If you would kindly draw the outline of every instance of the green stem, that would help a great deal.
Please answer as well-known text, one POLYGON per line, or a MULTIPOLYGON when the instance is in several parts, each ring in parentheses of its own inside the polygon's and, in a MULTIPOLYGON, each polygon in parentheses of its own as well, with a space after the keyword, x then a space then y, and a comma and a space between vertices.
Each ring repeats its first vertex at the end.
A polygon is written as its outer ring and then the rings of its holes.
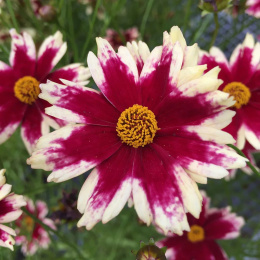
MULTIPOLYGON (((235 146, 231 144, 228 145, 228 146, 235 150, 238 154, 246 158, 247 158, 245 154, 239 149, 235 146)), ((249 166, 253 173, 254 173, 260 176, 260 174, 256 169, 251 163, 249 160, 247 163, 248 167, 249 166)))
POLYGON ((73 10, 71 2, 71 0, 70 0, 66 3, 68 3, 68 13, 69 27, 69 31, 70 35, 69 39, 71 39, 71 43, 75 58, 74 61, 78 62, 78 49, 76 44, 76 40, 74 32, 74 28, 73 19, 72 10, 73 10))
POLYGON ((188 0, 187 4, 185 8, 185 11, 184 24, 183 32, 184 34, 187 29, 188 24, 191 11, 191 6, 193 1, 192 0, 188 0))
POLYGON ((88 46, 90 41, 93 37, 92 33, 93 33, 94 26, 96 19, 98 10, 100 6, 102 0, 97 0, 97 1, 94 11, 92 19, 90 23, 90 27, 87 36, 88 34, 88 36, 83 47, 83 52, 82 50, 83 56, 84 57, 85 57, 88 46))
POLYGON ((152 8, 152 7, 154 0, 149 0, 147 4, 146 8, 141 24, 140 29, 140 33, 142 37, 143 38, 146 25, 148 18, 149 15, 152 8))
POLYGON ((19 28, 14 12, 12 5, 11 0, 6 0, 7 7, 10 15, 11 17, 12 23, 13 21, 13 26, 14 26, 17 32, 19 32, 19 28))
POLYGON ((77 246, 76 246, 72 243, 62 236, 55 230, 54 230, 47 225, 45 224, 31 213, 26 209, 24 208, 22 208, 23 212, 33 219, 36 223, 40 224, 48 233, 52 233, 56 235, 62 242, 70 247, 77 253, 78 257, 78 259, 85 259, 85 258, 78 248, 77 246))
POLYGON ((216 11, 214 14, 215 30, 213 34, 212 39, 210 43, 209 49, 213 46, 216 40, 216 39, 219 29, 218 13, 216 11))

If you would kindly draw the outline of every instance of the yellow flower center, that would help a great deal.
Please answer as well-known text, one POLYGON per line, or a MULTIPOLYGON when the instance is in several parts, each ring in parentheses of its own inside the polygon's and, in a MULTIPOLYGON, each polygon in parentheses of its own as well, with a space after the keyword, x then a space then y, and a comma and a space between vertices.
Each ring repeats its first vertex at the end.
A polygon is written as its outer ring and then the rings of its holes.
POLYGON ((136 104, 131 107, 123 111, 120 116, 118 120, 116 130, 123 143, 137 148, 141 146, 143 147, 148 144, 153 142, 154 137, 156 133, 159 128, 158 128, 154 113, 146 107, 136 104))
POLYGON ((204 233, 204 229, 200 226, 196 225, 192 225, 194 226, 191 226, 191 229, 189 233, 188 231, 188 239, 192 242, 194 243, 195 242, 203 241, 205 236, 204 233))
POLYGON ((15 83, 14 90, 15 96, 22 102, 30 105, 35 102, 38 97, 38 96, 40 93, 39 82, 34 78, 30 76, 26 76, 22 78, 21 78, 15 83))
POLYGON ((31 217, 27 216, 26 216, 24 220, 25 229, 30 233, 31 233, 34 227, 34 221, 31 217))
POLYGON ((231 82, 224 87, 223 91, 230 94, 232 96, 233 96, 236 102, 233 106, 234 107, 238 109, 245 105, 249 102, 251 95, 249 88, 240 82, 231 82))

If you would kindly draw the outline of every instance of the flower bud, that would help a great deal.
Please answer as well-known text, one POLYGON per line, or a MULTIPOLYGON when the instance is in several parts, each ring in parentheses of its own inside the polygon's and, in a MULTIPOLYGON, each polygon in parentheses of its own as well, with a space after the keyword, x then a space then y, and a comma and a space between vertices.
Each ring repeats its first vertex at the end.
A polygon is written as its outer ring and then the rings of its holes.
POLYGON ((199 8, 206 12, 219 12, 229 7, 231 0, 201 0, 200 5, 199 3, 199 8))
POLYGON ((136 255, 136 260, 144 260, 148 259, 151 260, 166 260, 165 251, 166 253, 166 247, 160 248, 156 246, 153 239, 152 238, 148 241, 150 242, 146 245, 142 240, 140 244, 140 249, 137 251, 132 251, 132 253, 136 255))
POLYGON ((39 8, 39 14, 42 19, 43 20, 47 22, 48 22, 52 21, 55 17, 56 15, 56 11, 54 7, 50 5, 45 5, 39 8))

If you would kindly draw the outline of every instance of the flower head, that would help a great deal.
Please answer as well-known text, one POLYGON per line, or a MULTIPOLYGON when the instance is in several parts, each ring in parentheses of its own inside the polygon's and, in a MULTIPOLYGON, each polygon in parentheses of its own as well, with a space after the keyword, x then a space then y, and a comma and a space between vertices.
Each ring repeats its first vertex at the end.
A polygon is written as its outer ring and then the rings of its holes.
POLYGON ((78 201, 78 210, 84 214, 77 225, 91 229, 100 219, 104 224, 118 215, 130 197, 140 219, 149 225, 153 219, 166 233, 170 230, 180 234, 185 230, 189 230, 185 212, 189 212, 198 218, 201 208, 201 196, 195 182, 206 183, 207 177, 221 178, 229 174, 226 169, 245 166, 245 160, 224 144, 234 142, 232 136, 220 130, 231 122, 234 112, 225 109, 234 104, 229 94, 216 90, 222 82, 217 77, 220 69, 216 68, 203 75, 206 66, 197 66, 198 50, 196 45, 188 47, 179 28, 174 27, 170 35, 165 32, 163 46, 156 47, 151 53, 144 42, 128 44, 128 48, 120 46, 117 54, 106 40, 97 37, 98 51, 98 58, 90 51, 87 61, 92 75, 101 92, 91 89, 78 86, 70 87, 51 82, 42 85, 40 97, 55 105, 45 110, 48 114, 77 124, 71 124, 41 138, 37 144, 37 148, 28 162, 33 167, 52 171, 47 181, 61 182, 77 176, 95 167, 81 189, 78 201))
POLYGON ((15 242, 13 238, 11 237, 16 235, 15 231, 11 228, 7 226, 3 225, 3 223, 9 223, 19 218, 22 213, 21 207, 26 205, 26 203, 23 197, 24 196, 13 194, 15 193, 10 193, 12 185, 6 184, 6 179, 4 175, 5 171, 3 168, 1 171, 0 169, 0 246, 5 247, 7 247, 13 250, 13 246, 15 242))
POLYGON ((21 122, 21 135, 28 151, 31 152, 33 149, 37 140, 44 134, 48 133, 50 126, 57 128, 65 123, 60 120, 55 120, 44 113, 44 109, 50 105, 48 103, 38 98, 40 91, 39 84, 44 83, 49 79, 61 83, 60 78, 67 80, 73 81, 78 84, 86 84, 86 80, 89 76, 89 71, 78 64, 72 64, 52 72, 52 70, 62 57, 66 51, 66 43, 63 43, 61 33, 59 32, 47 38, 40 47, 37 57, 34 43, 30 35, 25 32, 20 36, 13 28, 10 32, 12 39, 12 47, 10 57, 10 66, 0 61, 0 79, 1 83, 0 90, 0 144, 9 138, 21 122))
POLYGON ((138 38, 139 34, 138 29, 135 27, 131 28, 130 28, 124 31, 121 30, 120 33, 112 29, 108 29, 106 32, 106 36, 105 38, 110 44, 113 48, 117 50, 121 45, 125 45, 126 42, 130 42, 134 41, 138 38))
POLYGON ((226 260, 228 259, 225 253, 215 241, 219 239, 233 239, 239 236, 240 230, 244 223, 244 219, 230 212, 230 206, 223 209, 209 208, 210 199, 203 193, 203 199, 202 210, 199 219, 194 218, 191 214, 187 214, 189 223, 191 227, 189 232, 184 232, 182 236, 174 235, 176 234, 169 233, 167 238, 158 242, 158 246, 166 246, 167 248, 166 255, 168 260, 206 260, 210 259, 221 260, 226 260))
MULTIPOLYGON (((24 255, 32 255, 40 248, 48 248, 50 241, 49 235, 47 231, 38 223, 34 221, 34 219, 24 213, 20 217, 20 218, 16 220, 17 232, 18 236, 16 238, 16 242, 18 245, 22 245, 22 251, 24 255)), ((50 219, 46 217, 48 210, 47 205, 42 201, 36 201, 36 207, 31 199, 27 199, 27 204, 26 209, 32 214, 46 225, 55 230, 56 228, 54 222, 50 219)))
POLYGON ((255 43, 253 36, 251 34, 247 34, 243 43, 238 45, 231 56, 230 61, 228 61, 222 51, 216 47, 212 47, 209 53, 201 51, 199 63, 208 65, 206 72, 218 65, 222 69, 218 77, 224 82, 220 85, 219 89, 227 93, 234 98, 235 102, 231 109, 237 112, 233 119, 231 124, 228 125, 224 130, 230 133, 236 141, 237 147, 242 150, 247 156, 252 149, 259 150, 260 148, 260 123, 259 125, 260 109, 259 105, 260 100, 260 96, 259 92, 260 88, 260 42, 255 43))

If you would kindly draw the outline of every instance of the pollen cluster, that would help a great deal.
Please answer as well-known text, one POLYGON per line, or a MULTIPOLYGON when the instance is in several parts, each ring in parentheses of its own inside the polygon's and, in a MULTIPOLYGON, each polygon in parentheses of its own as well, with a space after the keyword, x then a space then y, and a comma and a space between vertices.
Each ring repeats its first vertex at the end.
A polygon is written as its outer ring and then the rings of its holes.
POLYGON ((236 102, 233 106, 234 107, 238 109, 245 105, 249 102, 251 95, 249 88, 242 83, 240 82, 231 82, 224 87, 223 91, 230 94, 232 96, 233 96, 236 102))
POLYGON ((131 107, 123 111, 120 116, 118 120, 116 130, 123 143, 135 147, 133 148, 143 147, 148 144, 153 142, 156 133, 159 128, 158 128, 154 113, 146 107, 136 104, 131 107))
POLYGON ((14 89, 14 93, 17 98, 22 102, 30 105, 34 103, 38 97, 38 96, 40 93, 39 82, 34 78, 30 76, 26 76, 24 77, 19 79, 15 84, 14 89))
POLYGON ((204 233, 204 229, 200 226, 196 225, 192 225, 191 228, 190 232, 188 232, 187 237, 188 235, 188 239, 192 242, 196 242, 203 241, 205 236, 204 233))

